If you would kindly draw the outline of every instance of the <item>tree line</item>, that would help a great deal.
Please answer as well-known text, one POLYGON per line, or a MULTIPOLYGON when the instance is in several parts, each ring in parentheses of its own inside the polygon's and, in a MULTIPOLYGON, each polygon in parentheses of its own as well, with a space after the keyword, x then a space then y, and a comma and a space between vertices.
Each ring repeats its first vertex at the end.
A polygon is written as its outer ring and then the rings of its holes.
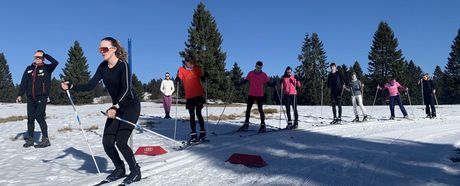
MULTIPOLYGON (((374 104, 378 105, 387 104, 389 95, 386 91, 377 91, 377 85, 382 85, 393 78, 410 89, 408 93, 412 100, 412 104, 422 104, 421 89, 417 84, 425 72, 417 65, 415 61, 404 57, 403 52, 398 46, 398 40, 388 22, 381 21, 373 37, 372 45, 368 54, 368 65, 366 74, 362 69, 359 61, 354 61, 353 65, 349 66, 335 62, 346 83, 350 81, 351 74, 355 72, 358 78, 365 84, 364 93, 364 102, 368 105, 374 104)), ((225 102, 245 102, 248 91, 247 85, 240 87, 234 86, 242 81, 248 72, 243 72, 238 63, 234 62, 231 70, 226 70, 226 54, 221 47, 223 37, 218 28, 217 22, 210 12, 203 3, 199 3, 194 11, 192 21, 188 31, 188 37, 183 50, 179 52, 179 56, 192 55, 197 61, 207 78, 203 83, 207 90, 208 100, 221 100, 225 102)), ((330 101, 330 93, 325 83, 330 65, 333 61, 329 61, 318 33, 305 33, 305 38, 301 43, 297 66, 292 67, 302 85, 299 89, 298 104, 303 105, 327 105, 330 101)), ((447 64, 443 67, 437 65, 432 75, 437 92, 436 94, 439 104, 460 104, 460 28, 451 45, 451 51, 448 55, 447 64)), ((74 83, 80 83, 87 82, 90 77, 87 61, 79 42, 75 41, 68 51, 68 58, 60 76, 64 77, 74 83)), ((0 102, 14 102, 19 85, 14 85, 6 58, 4 53, 0 53, 0 102)), ((145 91, 150 93, 150 99, 160 99, 162 95, 159 89, 162 79, 153 79, 147 83, 142 83, 134 72, 132 80, 133 87, 138 95, 143 95, 145 91)), ((93 98, 108 95, 101 82, 94 91, 73 93, 76 104, 84 104, 91 103, 93 98)), ((281 76, 270 76, 271 81, 275 82, 276 86, 272 87, 266 86, 266 104, 279 104, 280 92, 279 87, 281 76)), ((60 89, 60 80, 53 77, 50 98, 52 104, 67 104, 67 99, 60 89)), ((345 104, 351 104, 349 93, 344 92, 345 104)), ((405 103, 409 101, 406 96, 402 96, 405 103)))

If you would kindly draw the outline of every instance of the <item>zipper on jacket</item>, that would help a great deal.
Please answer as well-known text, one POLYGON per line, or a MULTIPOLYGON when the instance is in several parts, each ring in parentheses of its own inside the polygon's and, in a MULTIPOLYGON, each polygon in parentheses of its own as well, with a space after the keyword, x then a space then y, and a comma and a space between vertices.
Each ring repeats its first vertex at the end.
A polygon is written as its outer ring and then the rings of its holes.
POLYGON ((42 86, 42 93, 45 94, 45 83, 43 81, 42 86))
POLYGON ((38 66, 35 65, 35 66, 32 76, 33 76, 32 91, 32 95, 35 100, 35 85, 36 75, 37 77, 36 71, 38 66))

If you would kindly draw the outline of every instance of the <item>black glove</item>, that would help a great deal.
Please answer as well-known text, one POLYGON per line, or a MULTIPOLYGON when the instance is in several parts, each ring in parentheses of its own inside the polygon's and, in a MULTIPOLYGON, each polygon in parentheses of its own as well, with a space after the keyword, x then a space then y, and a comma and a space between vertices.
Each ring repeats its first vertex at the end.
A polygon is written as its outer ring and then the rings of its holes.
POLYGON ((300 78, 296 75, 294 75, 294 78, 297 80, 300 78))

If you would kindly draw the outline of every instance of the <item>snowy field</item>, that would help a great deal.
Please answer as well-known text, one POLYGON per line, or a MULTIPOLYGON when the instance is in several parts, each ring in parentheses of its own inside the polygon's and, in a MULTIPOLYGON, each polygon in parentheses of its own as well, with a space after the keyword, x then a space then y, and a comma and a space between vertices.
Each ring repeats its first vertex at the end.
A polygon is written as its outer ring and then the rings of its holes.
MULTIPOLYGON (((331 107, 307 106, 299 107, 300 122, 298 130, 274 132, 246 137, 239 136, 255 133, 259 126, 258 114, 251 118, 251 131, 227 135, 212 136, 211 132, 224 133, 237 129, 242 125, 244 106, 227 107, 225 115, 234 114, 238 116, 235 120, 225 120, 216 125, 216 121, 210 121, 208 129, 208 138, 211 142, 195 146, 179 151, 173 150, 173 144, 163 139, 144 132, 134 134, 134 150, 141 146, 160 145, 169 153, 157 156, 136 155, 142 171, 142 180, 131 185, 303 185, 360 185, 364 186, 385 185, 460 185, 460 163, 454 163, 448 159, 459 155, 455 150, 456 146, 460 146, 460 106, 439 106, 438 111, 439 119, 424 119, 423 106, 406 107, 413 120, 401 119, 401 112, 396 108, 397 121, 388 121, 389 111, 388 106, 367 107, 374 119, 364 123, 354 123, 346 122, 341 125, 325 126, 313 126, 322 123, 330 123, 331 117, 331 107), (261 169, 232 164, 225 161, 234 153, 258 154, 269 164, 261 169)), ((84 128, 99 126, 96 130, 86 132, 102 174, 98 176, 89 151, 75 118, 71 106, 56 106, 50 105, 47 109, 47 118, 51 146, 43 149, 23 148, 26 120, 0 123, 1 136, 0 141, 0 185, 94 185, 107 176, 113 165, 105 154, 101 142, 105 118, 98 111, 107 109, 110 105, 87 105, 77 106, 84 128), (62 130, 68 127, 72 130, 62 130)), ((140 123, 152 130, 166 136, 173 138, 174 132, 174 119, 163 120, 163 105, 143 102, 140 123)), ((182 104, 178 109, 178 120, 177 140, 181 141, 189 139, 189 123, 181 118, 187 118, 188 114, 182 104)), ((0 104, 1 119, 11 116, 26 116, 26 104, 0 104)), ((267 114, 266 124, 275 127, 280 127, 279 113, 267 114)), ((352 106, 345 106, 343 120, 350 121, 354 118, 352 106)), ((224 107, 209 107, 209 115, 219 116, 224 107)), ((38 124, 36 124, 36 143, 41 138, 38 124)), ((120 180, 106 185, 118 185, 120 180)), ((278 105, 264 107, 279 109, 278 105)), ((286 126, 283 115, 281 126, 286 126)), ((172 107, 172 117, 176 116, 172 107)))

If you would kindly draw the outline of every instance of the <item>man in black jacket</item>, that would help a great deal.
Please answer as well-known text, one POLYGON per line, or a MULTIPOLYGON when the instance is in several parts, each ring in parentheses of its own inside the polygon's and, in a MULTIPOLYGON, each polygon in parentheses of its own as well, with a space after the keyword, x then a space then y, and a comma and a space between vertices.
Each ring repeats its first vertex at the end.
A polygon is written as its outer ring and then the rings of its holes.
POLYGON ((34 62, 29 66, 25 70, 22 78, 19 91, 16 100, 17 104, 22 101, 22 95, 25 93, 27 97, 27 107, 28 121, 27 126, 28 137, 23 147, 29 147, 34 145, 34 129, 35 125, 34 122, 36 119, 40 126, 42 134, 42 141, 34 147, 41 148, 50 146, 47 129, 47 124, 45 120, 46 114, 45 112, 50 90, 51 84, 51 75, 55 68, 57 67, 58 63, 55 59, 41 50, 37 50, 34 55, 34 62), (52 64, 44 64, 45 59, 50 61, 52 64))
POLYGON ((331 71, 328 76, 327 82, 327 86, 330 87, 331 91, 331 97, 332 109, 334 118, 332 122, 329 124, 340 124, 341 122, 342 108, 342 103, 341 97, 343 92, 344 84, 344 78, 340 75, 339 71, 338 71, 335 63, 331 63, 330 67, 331 71), (338 107, 338 118, 337 115, 336 104, 338 107))

